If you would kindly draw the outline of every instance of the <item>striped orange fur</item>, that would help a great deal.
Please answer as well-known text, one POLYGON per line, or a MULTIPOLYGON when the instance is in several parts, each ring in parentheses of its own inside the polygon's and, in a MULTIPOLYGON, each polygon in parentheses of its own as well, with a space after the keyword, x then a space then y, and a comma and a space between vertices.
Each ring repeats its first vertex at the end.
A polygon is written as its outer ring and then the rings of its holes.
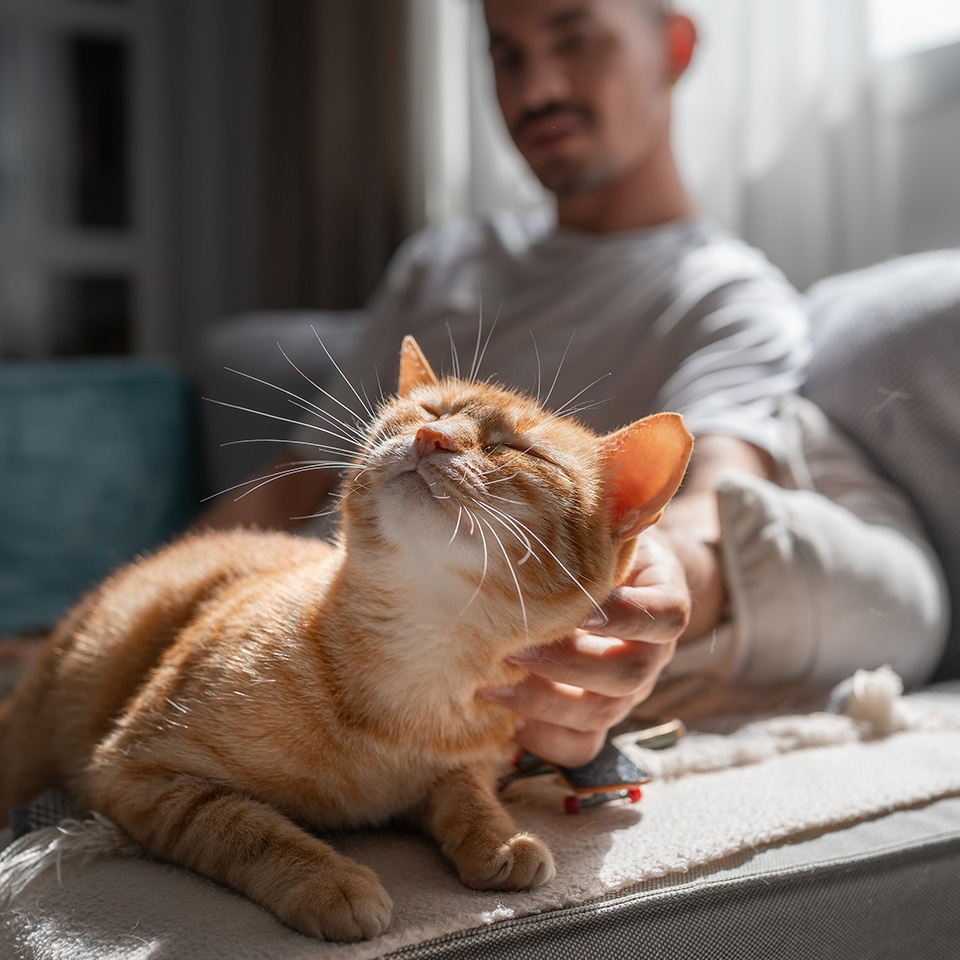
POLYGON ((504 658, 570 633, 609 592, 630 556, 632 538, 656 517, 679 485, 692 443, 679 417, 662 413, 605 438, 542 409, 536 401, 492 384, 437 378, 414 341, 404 341, 399 394, 383 404, 344 483, 342 531, 336 544, 250 530, 195 534, 118 572, 87 597, 58 627, 33 671, 0 710, 0 810, 26 801, 45 788, 63 784, 87 807, 111 818, 155 855, 197 871, 247 894, 303 933, 342 941, 375 936, 389 924, 392 901, 371 871, 339 854, 314 833, 406 818, 433 834, 466 884, 480 888, 531 888, 555 873, 551 853, 539 839, 519 831, 496 799, 495 780, 511 753, 512 714, 476 696, 481 688, 519 682, 524 672, 504 658))

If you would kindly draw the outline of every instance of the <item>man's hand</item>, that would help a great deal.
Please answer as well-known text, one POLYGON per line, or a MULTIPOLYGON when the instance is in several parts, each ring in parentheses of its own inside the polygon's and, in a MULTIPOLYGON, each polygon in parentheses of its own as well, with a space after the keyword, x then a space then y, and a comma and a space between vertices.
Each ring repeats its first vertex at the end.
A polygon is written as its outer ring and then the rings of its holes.
POLYGON ((719 531, 716 484, 725 471, 735 469, 761 476, 769 476, 769 457, 746 442, 733 437, 712 435, 699 437, 683 486, 656 526, 640 534, 632 569, 625 583, 604 602, 605 624, 588 620, 576 634, 513 661, 529 669, 530 677, 515 689, 484 691, 486 698, 507 706, 519 715, 517 743, 537 755, 566 767, 588 763, 601 748, 609 728, 624 719, 635 706, 647 698, 679 643, 705 636, 721 622, 728 600, 718 551, 719 531))
POLYGON ((527 680, 517 687, 484 691, 483 696, 515 711, 520 716, 516 738, 519 745, 535 754, 565 766, 580 766, 593 758, 602 746, 609 728, 624 719, 633 708, 649 696, 660 673, 673 656, 678 640, 687 628, 691 611, 691 598, 684 567, 668 540, 653 529, 641 534, 631 572, 625 584, 614 591, 602 607, 606 618, 590 617, 580 631, 548 647, 533 650, 511 660, 531 671, 527 680))

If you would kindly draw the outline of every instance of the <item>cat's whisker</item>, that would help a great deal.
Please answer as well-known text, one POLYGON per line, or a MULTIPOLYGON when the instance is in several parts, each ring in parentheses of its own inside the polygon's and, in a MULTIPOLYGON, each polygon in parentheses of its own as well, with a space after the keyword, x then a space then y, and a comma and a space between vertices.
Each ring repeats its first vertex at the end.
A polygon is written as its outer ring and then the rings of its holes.
POLYGON ((292 475, 313 470, 354 466, 356 464, 339 463, 332 461, 311 461, 288 469, 282 469, 268 476, 249 479, 233 486, 224 489, 215 494, 202 498, 201 502, 206 502, 214 498, 252 484, 247 490, 235 499, 239 501, 251 493, 275 480, 292 475))
POLYGON ((481 501, 474 499, 475 505, 489 513, 501 526, 515 537, 527 551, 518 563, 518 566, 524 564, 531 556, 538 562, 542 562, 534 552, 530 541, 523 531, 515 528, 517 522, 507 514, 494 508, 484 505, 481 501))
POLYGON ((569 409, 565 409, 557 416, 565 418, 571 418, 575 417, 579 414, 597 407, 611 399, 610 397, 591 401, 586 401, 569 409))
POLYGON ((317 519, 326 519, 336 513, 338 507, 334 507, 317 513, 291 517, 289 519, 296 522, 305 522, 317 519))
POLYGON ((562 356, 552 383, 550 389, 540 405, 541 410, 545 409, 554 390, 555 389, 566 359, 578 330, 574 330, 562 356))
MULTIPOLYGON (((511 465, 517 462, 522 454, 518 452, 517 456, 510 459, 505 463, 498 463, 494 464, 488 469, 477 473, 478 478, 484 478, 501 470, 507 468, 511 465)), ((517 476, 523 470, 517 470, 511 477, 517 476)), ((499 482, 501 481, 485 481, 486 483, 499 482)))
POLYGON ((495 499, 500 501, 517 505, 522 506, 524 505, 524 501, 503 497, 485 492, 486 496, 492 499, 495 499))
POLYGON ((467 382, 473 382, 475 378, 478 368, 478 361, 480 353, 481 342, 483 326, 483 304, 482 289, 478 281, 477 287, 478 291, 478 320, 477 339, 475 347, 474 354, 469 373, 468 372, 467 382))
MULTIPOLYGON (((310 326, 314 333, 323 350, 342 378, 366 411, 371 419, 375 416, 373 409, 368 406, 364 406, 363 400, 340 366, 332 356, 320 337, 315 327, 310 326)), ((363 422, 366 418, 357 417, 359 421, 363 422)), ((358 416, 354 412, 353 416, 358 416)))
POLYGON ((445 324, 447 330, 451 353, 454 377, 459 381, 461 378, 460 365, 458 352, 454 340, 451 326, 448 319, 445 324))
POLYGON ((656 618, 645 605, 636 601, 628 596, 622 594, 621 598, 626 604, 633 607, 649 617, 648 618, 654 621, 656 618))
MULTIPOLYGON (((569 416, 569 409, 574 402, 581 396, 589 390, 605 379, 609 378, 612 374, 609 372, 597 378, 579 391, 564 404, 554 411, 554 416, 560 418, 569 416)), ((591 405, 595 404, 603 401, 594 401, 591 405)))
POLYGON ((520 474, 520 470, 509 476, 487 481, 485 481, 485 486, 490 486, 498 483, 507 482, 513 479, 520 474))
POLYGON ((478 284, 479 316, 477 344, 473 362, 467 380, 472 383, 477 379, 483 359, 497 325, 504 302, 502 299, 489 331, 481 349, 480 344, 482 333, 482 291, 478 284))
POLYGON ((539 351, 534 333, 531 329, 530 333, 534 348, 537 366, 537 378, 536 401, 539 406, 540 402, 542 383, 542 366, 539 351))
MULTIPOLYGON (((364 402, 365 400, 364 406, 366 410, 370 411, 371 418, 375 418, 374 406, 370 400, 370 399, 365 386, 361 381, 361 389, 363 392, 364 402)), ((378 383, 379 385, 379 378, 378 383)))
POLYGON ((330 506, 325 509, 303 516, 289 518, 292 520, 297 520, 304 521, 316 519, 326 519, 338 513, 344 502, 346 501, 348 494, 344 492, 333 493, 329 496, 330 506))
POLYGON ((243 371, 230 367, 223 367, 226 371, 245 378, 278 391, 288 396, 292 397, 305 404, 317 412, 323 412, 321 407, 285 388, 243 371))
MULTIPOLYGON (((369 465, 361 468, 353 478, 350 485, 354 487, 359 487, 363 489, 369 489, 369 487, 365 484, 360 483, 361 478, 370 471, 374 469, 372 465, 369 465)), ((351 466, 357 467, 356 462, 351 466)))
MULTIPOLYGON (((328 422, 347 431, 348 434, 352 434, 355 441, 363 438, 363 432, 355 427, 341 422, 313 402, 283 387, 234 368, 224 367, 227 371, 282 393, 291 398, 294 405, 311 415, 320 417, 328 422)), ((338 438, 350 441, 350 436, 342 436, 338 438)))
MULTIPOLYGON (((558 565, 574 584, 590 601, 594 608, 601 616, 605 616, 601 607, 586 589, 580 579, 576 577, 537 534, 520 521, 506 514, 501 514, 502 518, 516 525, 540 544, 547 553, 558 565)), ((494 511, 496 508, 487 507, 487 511, 494 511)))
POLYGON ((290 464, 290 466, 302 465, 329 466, 341 469, 360 466, 356 460, 331 461, 330 460, 299 460, 290 464))
POLYGON ((478 517, 478 522, 485 524, 499 546, 505 559, 507 566, 516 588, 524 627, 525 634, 529 634, 527 614, 521 586, 515 570, 505 546, 490 523, 478 517))
POLYGON ((305 521, 315 519, 325 519, 340 513, 342 506, 348 499, 352 491, 359 490, 366 491, 370 489, 369 485, 354 482, 350 490, 330 494, 329 498, 332 502, 328 508, 315 513, 297 517, 291 517, 290 520, 301 521, 305 521))
POLYGON ((225 407, 290 424, 297 427, 303 427, 330 435, 338 439, 350 442, 350 438, 320 426, 269 413, 255 409, 203 396, 203 401, 210 402, 225 407))
POLYGON ((366 438, 365 430, 347 423, 321 408, 314 409, 300 404, 294 400, 288 400, 288 402, 309 414, 321 419, 330 425, 340 428, 344 433, 343 439, 349 442, 362 443, 366 438))
POLYGON ((284 438, 247 438, 222 442, 220 447, 253 443, 275 443, 287 446, 304 446, 330 453, 337 453, 350 456, 356 453, 356 447, 346 448, 306 441, 292 440, 284 438))
MULTIPOLYGON (((313 387, 321 394, 339 406, 353 417, 357 424, 362 425, 366 423, 366 418, 361 416, 335 396, 320 386, 297 366, 289 357, 281 345, 277 342, 277 346, 281 354, 290 366, 313 387)), ((327 411, 317 407, 322 413, 326 417, 340 424, 342 422, 327 411)), ((339 367, 330 355, 321 341, 319 343, 337 370, 343 375, 339 367)), ((319 342, 319 337, 316 333, 315 329, 311 327, 317 338, 319 342)), ((349 386, 353 388, 347 380, 349 386)))
POLYGON ((457 520, 452 536, 448 542, 448 546, 452 544, 456 538, 457 534, 459 530, 464 510, 463 504, 459 505, 457 520))
POLYGON ((502 299, 481 352, 477 367, 477 374, 479 374, 479 370, 492 337, 498 323, 503 306, 504 300, 502 299))
POLYGON ((461 617, 476 599, 481 592, 485 582, 489 562, 487 541, 480 526, 480 518, 474 518, 468 509, 467 513, 471 521, 471 536, 473 533, 474 520, 476 520, 476 528, 480 534, 483 551, 483 565, 479 582, 476 589, 458 615, 461 617))
MULTIPOLYGON (((482 478, 501 469, 507 468, 513 464, 516 463, 532 449, 533 445, 521 450, 517 450, 515 456, 511 458, 504 463, 495 464, 488 471, 479 471, 478 476, 482 478)), ((512 476, 514 476, 523 471, 518 471, 512 476)))

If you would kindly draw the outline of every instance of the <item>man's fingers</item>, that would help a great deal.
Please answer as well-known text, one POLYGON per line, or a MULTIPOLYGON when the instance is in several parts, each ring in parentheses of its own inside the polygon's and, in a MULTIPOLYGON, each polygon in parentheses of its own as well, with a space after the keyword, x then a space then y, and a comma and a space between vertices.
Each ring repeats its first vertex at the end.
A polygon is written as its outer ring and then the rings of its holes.
POLYGON ((513 687, 482 691, 480 696, 509 708, 519 716, 517 741, 525 748, 558 764, 574 766, 588 762, 600 749, 608 729, 621 721, 635 705, 650 695, 659 675, 675 652, 677 641, 689 622, 692 601, 684 570, 674 552, 653 537, 638 549, 627 583, 614 591, 603 605, 603 618, 589 618, 582 630, 544 648, 539 648, 508 658, 528 671, 526 681, 513 687))
POLYGON ((608 697, 629 697, 634 699, 649 695, 658 675, 673 655, 675 644, 668 642, 650 643, 579 633, 546 647, 531 651, 524 657, 512 658, 514 662, 530 671, 532 675, 565 684, 569 684, 608 697))
POLYGON ((534 720, 527 720, 520 725, 515 736, 515 740, 519 746, 539 757, 547 758, 554 764, 567 767, 578 767, 590 762, 599 752, 605 741, 605 731, 597 732, 585 732, 574 731, 534 720))
POLYGON ((603 604, 604 617, 590 615, 583 627, 593 634, 629 640, 641 640, 650 643, 669 643, 678 637, 686 627, 690 614, 690 600, 688 592, 672 584, 653 587, 621 587, 614 590, 603 604))
POLYGON ((632 698, 606 696, 562 683, 557 683, 531 673, 524 683, 512 688, 493 688, 481 692, 481 696, 507 707, 527 720, 534 720, 583 733, 593 733, 604 731, 622 720, 629 712, 633 704, 632 698))

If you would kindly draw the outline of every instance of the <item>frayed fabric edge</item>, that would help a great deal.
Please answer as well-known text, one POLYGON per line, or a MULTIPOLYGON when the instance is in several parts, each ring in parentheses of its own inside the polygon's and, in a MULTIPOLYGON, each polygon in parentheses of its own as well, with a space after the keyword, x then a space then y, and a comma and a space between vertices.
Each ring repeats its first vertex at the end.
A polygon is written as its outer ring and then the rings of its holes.
POLYGON ((67 820, 58 825, 40 829, 15 840, 0 853, 0 908, 7 909, 18 896, 32 883, 51 870, 55 870, 58 883, 62 886, 62 866, 64 862, 78 859, 84 863, 97 856, 110 855, 143 856, 146 852, 113 822, 94 812, 85 821, 67 820))
POLYGON ((806 749, 873 740, 899 733, 960 729, 960 716, 954 711, 943 711, 925 704, 916 704, 903 697, 903 683, 895 671, 887 666, 872 671, 861 670, 835 688, 826 711, 784 716, 776 715, 748 722, 737 729, 723 733, 691 733, 669 750, 654 750, 636 745, 628 732, 614 739, 617 746, 640 767, 660 779, 670 780, 689 775, 760 763, 780 754, 806 749))

